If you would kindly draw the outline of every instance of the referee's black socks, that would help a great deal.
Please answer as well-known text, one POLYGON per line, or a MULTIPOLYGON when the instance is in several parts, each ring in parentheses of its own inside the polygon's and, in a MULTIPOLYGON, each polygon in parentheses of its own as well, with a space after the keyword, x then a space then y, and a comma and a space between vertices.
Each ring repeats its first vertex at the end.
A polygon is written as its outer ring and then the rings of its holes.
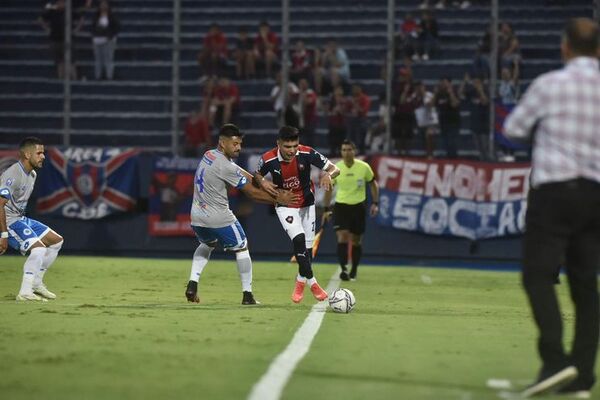
POLYGON ((362 254, 362 246, 360 245, 353 245, 352 248, 352 267, 351 272, 350 274, 352 278, 356 276, 358 265, 359 265, 362 254))
POLYGON ((338 261, 341 267, 342 271, 346 271, 346 266, 348 262, 348 243, 338 243, 337 247, 337 251, 338 261))

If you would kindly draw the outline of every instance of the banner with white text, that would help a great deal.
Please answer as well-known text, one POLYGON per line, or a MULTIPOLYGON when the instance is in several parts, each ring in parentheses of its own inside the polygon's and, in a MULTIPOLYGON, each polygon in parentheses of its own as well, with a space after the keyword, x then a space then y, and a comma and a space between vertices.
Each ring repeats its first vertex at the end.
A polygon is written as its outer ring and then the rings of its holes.
POLYGON ((527 195, 529 188, 530 163, 487 163, 470 161, 436 160, 426 160, 380 156, 371 158, 370 162, 376 174, 381 190, 378 223, 385 226, 428 234, 464 237, 474 240, 520 234, 524 232, 527 195))

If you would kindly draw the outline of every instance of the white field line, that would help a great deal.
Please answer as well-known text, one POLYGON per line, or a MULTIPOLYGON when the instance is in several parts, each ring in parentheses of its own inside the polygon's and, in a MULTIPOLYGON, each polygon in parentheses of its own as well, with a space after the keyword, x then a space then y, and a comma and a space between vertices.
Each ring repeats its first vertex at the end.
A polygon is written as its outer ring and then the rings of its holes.
MULTIPOLYGON (((323 320, 328 302, 329 301, 325 300, 314 305, 301 327, 297 330, 293 338, 284 351, 277 356, 272 362, 266 372, 253 387, 248 397, 248 400, 279 400, 286 385, 298 364, 309 351, 311 344, 319 329, 323 320)), ((336 270, 325 290, 330 293, 338 287, 340 282, 338 277, 339 270, 336 270)))

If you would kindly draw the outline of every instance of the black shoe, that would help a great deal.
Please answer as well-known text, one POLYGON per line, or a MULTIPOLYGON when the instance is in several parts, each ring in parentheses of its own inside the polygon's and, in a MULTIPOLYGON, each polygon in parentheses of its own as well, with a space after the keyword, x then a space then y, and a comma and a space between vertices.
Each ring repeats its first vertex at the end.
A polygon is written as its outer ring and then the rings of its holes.
POLYGON ((342 271, 339 276, 340 280, 345 281, 349 281, 350 279, 348 274, 347 271, 342 271))
POLYGON ((257 305, 261 303, 255 300, 252 292, 248 291, 244 291, 243 294, 242 305, 257 305))
POLYGON ((190 302, 199 303, 199 298, 197 294, 197 289, 198 283, 190 280, 188 283, 185 293, 185 295, 189 303, 190 302))
POLYGON ((573 366, 566 366, 564 368, 550 372, 541 372, 539 379, 520 394, 524 398, 533 397, 551 392, 563 387, 573 381, 578 375, 577 369, 573 366))
POLYGON ((355 270, 351 270, 351 271, 349 275, 350 280, 355 281, 356 281, 357 275, 357 271, 355 270))
POLYGON ((571 398, 582 399, 591 399, 591 386, 583 383, 577 379, 559 389, 556 393, 558 394, 571 396, 571 398))

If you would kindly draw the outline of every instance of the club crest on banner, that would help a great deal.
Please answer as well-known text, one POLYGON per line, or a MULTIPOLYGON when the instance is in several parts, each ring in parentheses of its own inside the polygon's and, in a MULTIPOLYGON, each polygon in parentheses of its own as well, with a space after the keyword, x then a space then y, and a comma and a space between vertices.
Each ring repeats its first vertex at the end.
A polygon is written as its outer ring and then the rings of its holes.
POLYGON ((113 213, 129 211, 135 207, 138 195, 138 169, 137 160, 138 150, 134 149, 102 148, 83 148, 71 147, 66 149, 50 148, 47 152, 47 159, 40 175, 40 195, 37 205, 38 212, 60 215, 67 217, 85 219, 97 219, 113 213))

